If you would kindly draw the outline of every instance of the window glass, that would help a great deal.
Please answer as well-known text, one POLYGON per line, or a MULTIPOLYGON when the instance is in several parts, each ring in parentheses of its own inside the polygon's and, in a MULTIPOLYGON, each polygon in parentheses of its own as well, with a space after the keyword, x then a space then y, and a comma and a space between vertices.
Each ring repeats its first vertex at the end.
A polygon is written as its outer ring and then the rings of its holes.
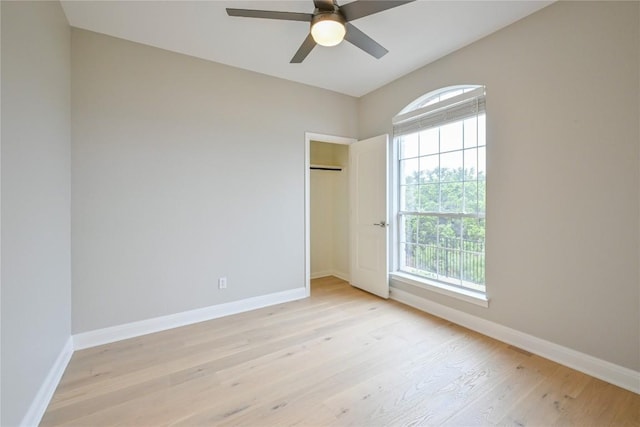
POLYGON ((399 198, 398 225, 398 267, 400 271, 462 288, 485 292, 485 206, 486 184, 486 149, 484 97, 484 86, 456 86, 435 91, 415 101, 400 113, 403 114, 429 106, 424 116, 418 116, 422 111, 411 114, 410 126, 404 123, 394 127, 395 140, 398 147, 399 198), (439 108, 438 103, 449 100, 439 108))

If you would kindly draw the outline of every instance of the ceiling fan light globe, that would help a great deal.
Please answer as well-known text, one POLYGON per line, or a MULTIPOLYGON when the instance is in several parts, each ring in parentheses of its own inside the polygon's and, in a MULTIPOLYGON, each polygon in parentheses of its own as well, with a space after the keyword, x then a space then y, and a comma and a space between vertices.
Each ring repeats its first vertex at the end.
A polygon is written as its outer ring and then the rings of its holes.
POLYGON ((320 45, 329 47, 337 45, 343 40, 346 33, 346 27, 338 15, 330 14, 328 15, 320 15, 312 23, 311 30, 311 34, 315 42, 320 45))

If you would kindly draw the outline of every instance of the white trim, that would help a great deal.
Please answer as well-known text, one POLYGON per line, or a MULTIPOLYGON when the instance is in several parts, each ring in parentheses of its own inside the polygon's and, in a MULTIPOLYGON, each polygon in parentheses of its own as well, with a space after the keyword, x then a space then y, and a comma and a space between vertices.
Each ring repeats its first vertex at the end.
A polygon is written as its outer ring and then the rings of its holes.
POLYGON ((349 275, 346 273, 335 270, 325 270, 327 271, 323 271, 312 273, 311 274, 311 279, 315 279, 325 277, 333 276, 345 281, 349 282, 349 275))
POLYGON ((183 312, 101 329, 86 332, 73 335, 74 350, 79 350, 139 336, 227 316, 269 306, 306 298, 307 294, 305 288, 294 289, 245 299, 183 312))
POLYGON ((640 395, 640 372, 629 369, 569 348, 551 342, 470 314, 439 304, 395 288, 391 288, 391 294, 390 298, 410 306, 450 321, 493 338, 518 347, 556 362, 636 393, 640 395))
POLYGON ((488 308, 489 304, 489 300, 485 293, 476 292, 437 282, 415 276, 405 273, 397 271, 390 274, 391 279, 400 282, 428 290, 450 297, 483 307, 488 308))
POLYGON ((72 337, 69 337, 39 389, 30 406, 20 424, 22 426, 35 426, 39 425, 46 410, 67 366, 73 354, 73 342, 72 337))
POLYGON ((310 243, 310 143, 313 135, 307 132, 305 135, 304 160, 304 243, 304 259, 305 293, 308 298, 311 292, 310 283, 311 278, 310 243))
POLYGON ((320 142, 338 144, 349 145, 357 141, 355 138, 346 137, 331 135, 316 133, 309 132, 305 132, 305 136, 306 140, 311 141, 316 141, 320 142))
POLYGON ((347 273, 334 270, 331 275, 347 282, 350 282, 350 275, 347 273))
POLYGON ((314 279, 331 276, 333 275, 333 271, 329 270, 325 270, 323 271, 313 272, 310 274, 310 278, 313 279, 314 279))

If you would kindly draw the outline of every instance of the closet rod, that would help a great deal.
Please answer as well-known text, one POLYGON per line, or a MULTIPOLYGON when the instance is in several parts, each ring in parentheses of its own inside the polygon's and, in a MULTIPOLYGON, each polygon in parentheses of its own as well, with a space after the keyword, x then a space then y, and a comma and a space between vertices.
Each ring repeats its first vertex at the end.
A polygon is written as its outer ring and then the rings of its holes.
POLYGON ((340 167, 322 166, 310 166, 310 169, 312 170, 316 170, 335 171, 342 171, 342 168, 340 167))

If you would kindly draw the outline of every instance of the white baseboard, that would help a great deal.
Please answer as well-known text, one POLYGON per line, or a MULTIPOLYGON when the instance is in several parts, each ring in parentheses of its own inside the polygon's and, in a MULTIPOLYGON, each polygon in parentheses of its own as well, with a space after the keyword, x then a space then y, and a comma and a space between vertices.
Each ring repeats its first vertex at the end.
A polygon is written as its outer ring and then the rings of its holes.
POLYGON ((310 278, 313 279, 321 278, 323 277, 332 276, 333 274, 334 273, 330 270, 327 270, 325 271, 311 272, 310 274, 310 278))
POLYGON ((325 270, 327 271, 313 272, 309 275, 311 279, 315 279, 324 277, 333 276, 346 281, 348 282, 349 280, 349 275, 346 273, 334 270, 325 270))
POLYGON ((342 272, 334 270, 332 273, 332 275, 347 282, 350 282, 350 278, 349 274, 342 272))
POLYGON ((20 426, 35 426, 39 425, 53 395, 72 356, 73 352, 73 339, 69 337, 50 370, 38 391, 22 421, 20 426))
POLYGON ((390 298, 410 306, 450 321, 493 338, 518 347, 556 362, 636 393, 640 395, 640 372, 629 369, 566 347, 547 341, 525 333, 467 313, 445 306, 396 288, 390 288, 390 298))
POLYGON ((245 299, 169 315, 86 332, 73 335, 73 346, 75 350, 83 349, 170 329, 261 308, 273 305, 306 298, 306 288, 297 288, 295 289, 245 299))

